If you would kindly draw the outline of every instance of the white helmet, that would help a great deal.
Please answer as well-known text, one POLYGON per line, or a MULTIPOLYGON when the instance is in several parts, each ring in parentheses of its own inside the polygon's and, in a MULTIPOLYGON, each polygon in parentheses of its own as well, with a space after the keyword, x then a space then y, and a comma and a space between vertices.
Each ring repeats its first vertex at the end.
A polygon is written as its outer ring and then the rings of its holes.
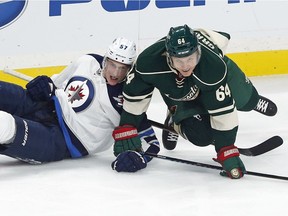
POLYGON ((136 45, 134 42, 127 39, 123 37, 119 37, 115 39, 114 39, 113 43, 109 46, 107 51, 105 55, 105 57, 107 57, 120 63, 122 63, 128 65, 132 65, 134 62, 136 58, 137 54, 136 49, 136 45))

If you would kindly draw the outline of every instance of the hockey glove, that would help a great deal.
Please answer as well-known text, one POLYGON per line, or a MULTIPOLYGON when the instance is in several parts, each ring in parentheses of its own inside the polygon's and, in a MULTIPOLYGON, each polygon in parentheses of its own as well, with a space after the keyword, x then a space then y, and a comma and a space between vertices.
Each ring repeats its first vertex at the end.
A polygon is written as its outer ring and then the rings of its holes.
POLYGON ((130 125, 125 125, 117 127, 116 127, 113 132, 112 135, 115 141, 113 148, 114 154, 116 156, 121 153, 129 150, 141 152, 142 151, 142 147, 140 138, 138 137, 138 133, 136 128, 130 125))
POLYGON ((221 148, 217 155, 217 158, 213 158, 214 161, 219 162, 222 166, 224 170, 220 172, 220 175, 229 177, 232 179, 238 179, 242 177, 243 177, 246 172, 245 166, 239 156, 240 156, 239 151, 237 147, 233 145, 229 145, 231 146, 228 146, 221 148))
POLYGON ((117 160, 113 161, 111 165, 113 170, 115 170, 118 172, 135 172, 142 169, 146 168, 147 164, 147 162, 146 158, 142 154, 135 151, 126 151, 124 152, 119 154, 116 159, 117 160))
POLYGON ((26 86, 27 91, 33 100, 38 101, 48 101, 55 92, 56 87, 50 77, 43 75, 42 76, 38 76, 29 82, 26 86))

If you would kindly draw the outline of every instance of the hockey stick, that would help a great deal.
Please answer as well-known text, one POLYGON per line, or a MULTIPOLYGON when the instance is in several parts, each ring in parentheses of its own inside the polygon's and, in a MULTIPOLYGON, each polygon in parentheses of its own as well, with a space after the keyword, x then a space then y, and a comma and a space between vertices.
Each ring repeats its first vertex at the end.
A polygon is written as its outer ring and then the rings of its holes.
MULTIPOLYGON (((241 154, 247 156, 257 156, 263 154, 272 150, 282 145, 283 143, 283 139, 279 136, 274 136, 270 138, 253 147, 249 148, 238 148, 240 153, 241 154)), ((152 120, 148 120, 151 125, 156 127, 173 133, 178 133, 173 130, 173 129, 166 126, 160 123, 156 122, 152 120)))
MULTIPOLYGON (((192 161, 176 158, 171 157, 162 155, 158 155, 147 152, 145 152, 145 155, 152 157, 161 159, 166 160, 182 163, 196 166, 213 169, 219 170, 223 170, 223 168, 219 166, 209 164, 198 162, 192 161)), ((263 173, 254 172, 250 171, 246 171, 245 175, 251 175, 261 177, 277 179, 284 180, 288 180, 288 177, 275 175, 263 173)))
POLYGON ((3 72, 5 73, 21 79, 29 82, 30 81, 34 78, 32 77, 19 72, 12 69, 6 68, 4 68, 3 72))

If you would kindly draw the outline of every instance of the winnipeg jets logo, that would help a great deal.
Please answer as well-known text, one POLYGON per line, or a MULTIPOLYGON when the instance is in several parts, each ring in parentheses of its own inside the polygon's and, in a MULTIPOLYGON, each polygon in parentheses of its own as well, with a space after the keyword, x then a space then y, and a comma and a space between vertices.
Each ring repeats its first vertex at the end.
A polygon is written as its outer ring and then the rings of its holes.
POLYGON ((123 100, 123 95, 119 95, 118 97, 113 97, 113 99, 117 102, 117 106, 119 107, 123 107, 123 102, 124 98, 123 100))
POLYGON ((76 87, 71 85, 69 89, 68 88, 68 92, 72 92, 70 93, 69 93, 68 97, 69 97, 68 101, 72 103, 71 104, 76 100, 79 101, 85 97, 85 94, 83 92, 84 88, 83 87, 87 82, 87 80, 85 80, 81 85, 77 85, 76 87))
POLYGON ((69 81, 65 89, 66 94, 67 92, 68 101, 71 105, 75 112, 79 112, 85 109, 90 105, 92 100, 94 96, 95 90, 93 85, 91 81, 86 78, 78 76, 74 77, 72 77, 69 81))

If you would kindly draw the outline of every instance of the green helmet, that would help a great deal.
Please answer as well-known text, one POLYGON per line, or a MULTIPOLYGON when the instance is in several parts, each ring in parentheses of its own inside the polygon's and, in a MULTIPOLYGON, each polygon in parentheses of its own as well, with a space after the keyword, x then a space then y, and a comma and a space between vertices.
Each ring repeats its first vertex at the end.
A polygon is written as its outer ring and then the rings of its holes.
POLYGON ((195 34, 194 35, 194 31, 185 24, 184 26, 172 27, 171 27, 166 39, 165 43, 167 51, 170 56, 181 57, 179 58, 188 56, 192 54, 196 51, 198 50, 198 40, 195 34))

